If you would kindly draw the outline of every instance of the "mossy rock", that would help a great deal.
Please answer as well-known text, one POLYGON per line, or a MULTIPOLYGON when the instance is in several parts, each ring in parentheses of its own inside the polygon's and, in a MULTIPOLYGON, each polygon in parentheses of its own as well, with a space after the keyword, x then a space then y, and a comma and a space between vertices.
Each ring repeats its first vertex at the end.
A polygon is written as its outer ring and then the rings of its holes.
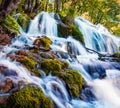
POLYGON ((58 32, 60 37, 64 37, 71 36, 79 41, 84 44, 84 40, 83 35, 79 29, 77 25, 75 25, 74 20, 72 17, 63 17, 62 20, 63 23, 59 23, 58 26, 58 32))
POLYGON ((51 46, 52 42, 53 41, 49 40, 51 39, 45 36, 44 37, 36 39, 34 42, 35 45, 39 47, 43 47, 47 50, 50 49, 50 44, 51 46))
POLYGON ((24 31, 27 31, 28 26, 30 21, 30 19, 27 14, 21 13, 23 14, 20 14, 17 20, 17 21, 21 27, 22 27, 24 31))
POLYGON ((5 22, 3 22, 5 27, 16 34, 17 35, 19 33, 20 27, 16 20, 11 16, 9 14, 4 21, 5 22))
POLYGON ((80 96, 79 95, 82 89, 83 83, 83 79, 81 75, 82 74, 78 74, 80 73, 76 70, 64 70, 66 71, 61 72, 63 71, 59 72, 53 72, 52 74, 56 76, 57 76, 64 81, 66 85, 71 96, 71 97, 75 98, 80 96))
POLYGON ((33 86, 29 86, 25 87, 19 91, 17 92, 16 92, 9 97, 7 101, 6 108, 8 107, 11 108, 54 108, 53 102, 43 94, 42 90, 40 88, 33 86))
POLYGON ((49 53, 45 52, 41 52, 40 55, 42 58, 49 59, 54 59, 55 57, 55 56, 49 53))
POLYGON ((59 60, 55 59, 47 59, 41 62, 41 69, 45 71, 47 75, 49 72, 60 71, 62 68, 62 64, 59 60))
POLYGON ((68 64, 70 63, 66 61, 64 62, 64 66, 67 70, 68 69, 70 64, 68 64))
POLYGON ((84 44, 84 39, 82 34, 78 27, 74 24, 73 24, 69 26, 69 31, 70 35, 74 36, 72 37, 84 44))
POLYGON ((41 76, 40 71, 39 73, 38 69, 36 69, 37 62, 32 58, 26 56, 22 58, 18 61, 20 61, 32 74, 37 76, 41 76))

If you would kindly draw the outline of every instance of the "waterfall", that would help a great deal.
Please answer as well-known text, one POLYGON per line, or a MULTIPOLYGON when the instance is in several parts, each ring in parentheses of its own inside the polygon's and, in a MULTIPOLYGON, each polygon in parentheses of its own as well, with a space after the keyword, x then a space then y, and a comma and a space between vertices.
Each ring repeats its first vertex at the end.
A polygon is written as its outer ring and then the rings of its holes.
POLYGON ((91 23, 85 19, 81 17, 77 17, 75 20, 76 25, 78 26, 84 37, 85 42, 85 46, 88 48, 93 49, 99 52, 104 52, 112 54, 113 53, 118 51, 118 44, 120 40, 120 39, 116 37, 111 35, 107 30, 107 29, 99 24, 96 26, 91 23))
MULTIPOLYGON (((54 14, 49 14, 45 12, 42 12, 36 16, 31 22, 27 33, 22 33, 18 37, 14 38, 11 45, 9 46, 5 46, 2 51, 0 55, 0 66, 2 66, 6 67, 14 72, 14 74, 8 73, 12 75, 9 76, 15 83, 21 80, 22 80, 26 83, 32 83, 39 86, 43 91, 46 96, 51 98, 58 108, 120 108, 120 89, 119 85, 120 81, 120 64, 115 62, 107 62, 98 60, 98 55, 96 54, 89 54, 86 50, 84 46, 78 41, 74 39, 70 36, 67 39, 58 37, 57 28, 57 21, 53 18, 54 14), (51 50, 57 53, 58 53, 58 58, 69 62, 70 64, 70 68, 78 70, 79 72, 83 77, 87 84, 91 89, 92 93, 96 96, 94 100, 89 102, 82 100, 78 98, 72 98, 70 97, 65 85, 57 76, 48 75, 41 78, 31 75, 30 72, 19 63, 15 61, 11 61, 10 59, 6 57, 7 54, 11 52, 15 53, 17 51, 24 48, 25 46, 26 45, 33 46, 33 41, 39 36, 43 36, 41 35, 45 35, 49 37, 52 41, 51 50), (67 55, 67 57, 64 57, 59 54, 62 53, 67 55), (104 77, 104 79, 101 78, 104 77)), ((104 28, 104 27, 100 25, 96 26, 92 24, 88 21, 78 16, 75 20, 76 25, 78 26, 84 37, 86 47, 97 51, 100 52, 112 53, 118 51, 119 39, 119 38, 114 37, 107 31, 102 29, 104 28)), ((5 79, 6 77, 2 72, 3 75, 0 75, 0 81, 5 79)), ((23 32, 25 31, 20 31, 23 32)))
POLYGON ((28 34, 34 35, 38 35, 38 36, 42 34, 49 36, 57 36, 58 35, 57 30, 57 22, 51 15, 46 12, 42 12, 39 14, 32 20, 31 21, 28 31, 28 34))

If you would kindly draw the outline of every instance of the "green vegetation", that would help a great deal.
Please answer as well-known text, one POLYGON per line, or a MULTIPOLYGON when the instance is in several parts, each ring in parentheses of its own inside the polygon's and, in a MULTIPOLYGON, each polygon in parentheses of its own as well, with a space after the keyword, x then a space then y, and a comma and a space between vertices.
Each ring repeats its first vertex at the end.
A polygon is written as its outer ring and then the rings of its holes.
POLYGON ((70 62, 63 62, 64 64, 63 68, 64 66, 67 70, 68 69, 70 64, 68 63, 70 62))
POLYGON ((58 28, 59 36, 62 37, 64 37, 71 36, 79 41, 84 44, 84 40, 83 35, 79 29, 78 26, 77 27, 74 23, 74 20, 72 16, 65 16, 67 17, 62 17, 62 22, 66 25, 60 25, 59 23, 58 28))
POLYGON ((49 38, 45 36, 45 37, 40 38, 35 40, 34 43, 35 44, 37 44, 37 46, 40 46, 38 47, 43 46, 46 50, 50 49, 50 44, 51 46, 52 42, 50 39, 51 38, 49 38))
POLYGON ((69 15, 73 17, 74 19, 74 17, 79 15, 86 18, 92 22, 92 23, 96 24, 100 23, 107 27, 109 30, 110 31, 115 34, 120 36, 120 33, 118 29, 119 28, 118 25, 120 25, 120 5, 117 1, 119 0, 91 0, 93 1, 89 0, 62 0, 61 3, 61 8, 59 14, 64 17, 69 15), (117 26, 116 24, 117 22, 117 26))
POLYGON ((83 81, 82 77, 77 70, 69 70, 71 69, 63 71, 57 72, 52 72, 54 73, 52 74, 57 76, 64 81, 71 96, 75 98, 76 97, 78 97, 82 89, 83 81))
POLYGON ((19 30, 20 28, 18 24, 14 18, 12 16, 8 15, 4 21, 4 26, 8 29, 17 34, 19 33, 19 30))
POLYGON ((78 27, 74 24, 72 24, 71 26, 70 24, 69 31, 71 36, 74 36, 72 37, 78 40, 84 44, 84 40, 83 36, 78 27))
POLYGON ((17 92, 16 92, 9 97, 6 105, 7 108, 9 107, 10 108, 54 108, 53 103, 50 99, 45 96, 40 88, 33 86, 29 86, 25 87, 19 91, 17 92))
POLYGON ((120 52, 117 52, 115 53, 116 57, 120 58, 120 52))
POLYGON ((38 69, 36 69, 37 62, 32 58, 28 57, 24 56, 26 57, 23 57, 20 61, 31 73, 37 76, 41 76, 40 71, 39 73, 38 69))
POLYGON ((20 14, 17 20, 18 23, 23 29, 24 30, 26 31, 30 21, 30 19, 27 14, 20 14))
POLYGON ((43 69, 48 75, 49 72, 60 71, 62 68, 62 64, 59 60, 55 59, 48 59, 41 62, 41 69, 43 69))

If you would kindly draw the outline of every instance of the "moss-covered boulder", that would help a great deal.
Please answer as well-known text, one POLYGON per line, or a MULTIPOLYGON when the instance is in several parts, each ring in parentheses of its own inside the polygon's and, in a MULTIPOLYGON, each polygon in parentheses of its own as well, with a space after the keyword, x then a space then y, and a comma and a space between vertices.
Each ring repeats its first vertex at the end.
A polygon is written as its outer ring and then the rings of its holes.
POLYGON ((12 32, 15 32, 13 33, 17 35, 19 32, 20 28, 18 23, 17 22, 12 16, 8 15, 4 21, 3 23, 5 28, 6 28, 12 32))
POLYGON ((34 41, 34 45, 38 46, 39 47, 43 47, 47 50, 50 49, 50 44, 51 46, 52 42, 53 41, 49 40, 51 39, 45 36, 40 38, 39 38, 34 41))
POLYGON ((43 94, 42 90, 40 88, 33 86, 28 86, 26 87, 25 87, 19 91, 14 93, 15 94, 13 94, 8 98, 7 103, 5 108, 54 108, 53 102, 43 94))
POLYGON ((84 44, 84 40, 83 35, 79 29, 77 25, 75 25, 74 20, 72 17, 67 16, 62 18, 62 23, 61 21, 58 25, 58 32, 60 37, 64 37, 71 36, 84 44))
POLYGON ((6 34, 0 34, 0 45, 4 45, 2 46, 6 45, 10 45, 11 44, 11 40, 9 36, 6 34))
POLYGON ((80 73, 76 70, 69 70, 71 69, 59 72, 54 72, 53 75, 57 76, 64 81, 71 96, 75 98, 78 97, 79 97, 79 95, 82 89, 83 83, 83 79, 81 75, 82 74, 78 74, 80 73))
POLYGON ((62 64, 59 60, 55 59, 48 59, 41 62, 41 69, 44 70, 48 75, 49 72, 60 71, 62 68, 62 64))
POLYGON ((28 15, 23 13, 21 14, 20 14, 17 20, 17 21, 21 27, 22 27, 24 31, 27 31, 28 26, 30 21, 30 17, 28 17, 28 15))
POLYGON ((40 76, 41 76, 41 75, 37 68, 36 69, 37 62, 32 58, 25 56, 23 57, 18 61, 21 62, 33 75, 40 76))

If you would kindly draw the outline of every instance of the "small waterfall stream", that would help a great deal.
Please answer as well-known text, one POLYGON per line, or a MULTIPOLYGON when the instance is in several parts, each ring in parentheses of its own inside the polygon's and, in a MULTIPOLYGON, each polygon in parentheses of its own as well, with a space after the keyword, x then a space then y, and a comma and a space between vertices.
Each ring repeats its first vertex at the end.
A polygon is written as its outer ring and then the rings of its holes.
MULTIPOLYGON (((14 39, 12 45, 4 47, 3 50, 0 55, 0 66, 5 66, 14 71, 16 75, 12 74, 14 75, 9 76, 10 77, 16 82, 22 80, 27 83, 32 83, 38 85, 43 91, 45 95, 51 98, 58 107, 59 108, 120 108, 120 89, 119 85, 120 81, 120 65, 119 63, 115 63, 100 61, 98 59, 98 55, 96 54, 89 54, 81 43, 71 37, 66 38, 68 39, 58 37, 57 26, 57 21, 54 19, 52 13, 51 15, 45 12, 41 12, 43 13, 38 14, 31 22, 27 33, 23 33, 19 36, 14 39), (46 35, 51 38, 51 39, 53 43, 51 46, 52 50, 55 51, 67 53, 68 57, 66 58, 59 56, 59 58, 67 61, 70 63, 70 67, 79 71, 80 72, 87 83, 92 89, 92 91, 96 98, 92 101, 89 102, 78 99, 71 99, 64 83, 57 77, 49 75, 42 78, 40 78, 30 75, 29 71, 27 70, 21 65, 15 61, 11 61, 10 59, 5 57, 6 54, 10 52, 15 52, 21 49, 27 44, 31 46, 33 45, 33 41, 39 36, 43 36, 41 35, 46 35), (106 75, 105 79, 100 79, 98 78, 103 77, 103 74, 107 74, 106 75), (71 57, 74 56, 74 58, 71 57)), ((118 51, 118 45, 120 40, 115 38, 110 34, 106 33, 103 29, 101 31, 101 26, 97 27, 92 24, 86 20, 80 17, 79 17, 75 19, 76 26, 77 25, 82 32, 84 36, 85 42, 85 46, 100 52, 112 53, 118 51)), ((4 78, 8 76, 3 75, 0 75, 0 80, 4 80, 4 78)))
POLYGON ((113 53, 118 51, 119 38, 118 40, 118 38, 111 35, 107 30, 106 28, 101 25, 100 24, 96 26, 91 23, 85 19, 80 17, 77 17, 75 20, 76 25, 78 26, 80 30, 83 34, 85 42, 85 46, 88 48, 93 49, 100 52, 113 53))

